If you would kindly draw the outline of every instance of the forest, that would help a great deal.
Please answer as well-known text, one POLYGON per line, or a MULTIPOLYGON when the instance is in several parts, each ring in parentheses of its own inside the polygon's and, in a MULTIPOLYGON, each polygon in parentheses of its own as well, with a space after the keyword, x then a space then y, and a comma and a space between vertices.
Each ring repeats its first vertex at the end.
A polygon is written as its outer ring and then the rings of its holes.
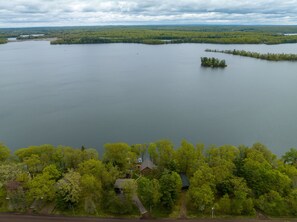
POLYGON ((223 68, 227 67, 225 60, 220 60, 216 58, 212 57, 212 58, 205 57, 201 57, 201 66, 206 67, 219 68, 223 68))
POLYGON ((7 39, 3 37, 0 35, 0 44, 2 44, 7 43, 7 39))
POLYGON ((297 33, 297 26, 202 26, 124 26, 82 27, 51 27, 8 29, 0 29, 0 35, 6 38, 11 37, 18 37, 21 35, 44 34, 45 35, 39 38, 56 38, 56 40, 51 41, 51 44, 82 44, 105 43, 130 43, 153 44, 195 43, 208 43, 231 44, 270 44, 293 43, 297 43, 297 35, 285 35, 292 33, 297 33))
POLYGON ((208 49, 204 50, 207 52, 211 52, 228 54, 237 55, 241 56, 248 57, 265 60, 272 61, 297 61, 297 54, 274 53, 270 53, 262 54, 257 52, 253 52, 242 50, 215 50, 208 49))
POLYGON ((104 144, 104 153, 99 157, 97 150, 83 147, 77 148, 47 145, 31 146, 11 152, 9 148, 3 144, 0 145, 0 212, 13 212, 76 215, 91 215, 101 217, 117 216, 134 217, 139 217, 140 213, 135 204, 135 196, 139 199, 150 216, 156 218, 168 217, 177 218, 181 216, 182 209, 186 208, 186 217, 210 217, 212 210, 216 217, 234 216, 241 216, 254 217, 259 214, 274 217, 297 217, 297 149, 291 148, 281 157, 276 156, 264 144, 256 143, 249 147, 243 145, 235 146, 229 145, 205 147, 201 144, 194 145, 184 140, 177 148, 169 140, 161 140, 153 143, 129 145, 125 143, 104 144), (123 181, 127 182, 121 185, 123 181))

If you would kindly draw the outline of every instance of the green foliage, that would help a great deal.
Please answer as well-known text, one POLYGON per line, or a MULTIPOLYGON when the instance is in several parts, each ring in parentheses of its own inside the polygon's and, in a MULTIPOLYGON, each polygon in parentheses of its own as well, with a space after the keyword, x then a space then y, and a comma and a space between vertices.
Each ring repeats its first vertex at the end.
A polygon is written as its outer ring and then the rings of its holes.
MULTIPOLYGON (((288 210, 290 211, 290 215, 297 216, 297 189, 293 189, 286 199, 287 201, 288 210)), ((283 212, 280 213, 283 214, 283 212)))
POLYGON ((86 27, 58 30, 52 30, 49 36, 59 38, 51 42, 53 44, 77 44, 100 43, 131 43, 154 44, 190 43, 210 43, 233 44, 269 44, 292 43, 297 42, 296 36, 288 36, 279 33, 292 32, 296 32, 296 28, 292 27, 278 27, 274 28, 262 26, 254 27, 256 26, 193 26, 189 27, 179 26, 141 26, 137 27, 103 27, 102 28, 94 27, 86 28, 86 27))
POLYGON ((297 61, 297 54, 286 54, 282 53, 280 54, 272 53, 260 54, 262 53, 253 52, 242 50, 215 50, 207 49, 204 51, 208 52, 212 52, 228 54, 237 55, 241 56, 248 57, 265 60, 272 61, 297 61))
POLYGON ((259 151, 254 149, 250 149, 248 153, 247 157, 244 161, 243 172, 243 176, 246 180, 248 185, 253 191, 256 196, 262 195, 272 190, 279 192, 281 194, 286 194, 290 188, 292 182, 288 176, 282 173, 278 170, 273 168, 273 167, 265 158, 263 154, 259 151))
POLYGON ((29 191, 27 192, 27 196, 30 203, 31 203, 35 200, 40 200, 51 201, 55 199, 55 193, 56 191, 54 186, 56 182, 54 178, 48 172, 44 172, 44 173, 38 175, 31 180, 28 184, 29 191))
POLYGON ((169 140, 161 140, 149 145, 141 144, 130 146, 124 143, 105 144, 106 151, 103 155, 103 161, 99 160, 97 151, 93 149, 78 149, 62 146, 55 147, 50 145, 34 146, 17 150, 15 154, 17 158, 8 156, 7 148, 1 149, 6 156, 0 163, 0 210, 9 211, 26 212, 30 206, 35 205, 35 212, 48 204, 55 204, 60 211, 73 214, 77 212, 90 215, 110 214, 123 215, 138 214, 134 202, 136 193, 144 205, 154 215, 158 214, 164 216, 178 211, 179 199, 182 183, 179 173, 186 173, 190 181, 190 186, 185 196, 189 212, 196 214, 209 216, 214 206, 216 215, 255 215, 256 210, 268 215, 277 216, 297 216, 297 170, 295 162, 295 149, 291 149, 280 159, 262 144, 256 143, 250 147, 225 145, 218 147, 212 146, 203 153, 204 144, 193 145, 185 140, 182 141, 180 147, 176 149, 169 140), (156 171, 148 176, 139 174, 137 158, 145 154, 147 151, 157 167, 156 171), (126 183, 120 193, 115 193, 114 186, 116 179, 124 178, 127 173, 132 172, 133 179, 126 183))
POLYGON ((157 179, 153 179, 151 180, 147 178, 143 177, 138 180, 138 194, 140 198, 142 201, 142 203, 150 209, 158 205, 161 197, 159 181, 157 179))
POLYGON ((3 38, 0 38, 0 44, 4 44, 7 43, 7 39, 3 38))
POLYGON ((136 156, 134 155, 136 154, 131 151, 131 147, 128 144, 124 143, 116 143, 112 144, 106 144, 104 145, 105 151, 103 158, 103 159, 105 162, 109 162, 114 165, 112 166, 117 166, 120 170, 124 172, 128 170, 131 166, 131 165, 135 160, 136 156))
POLYGON ((131 146, 131 151, 136 154, 136 156, 142 157, 143 158, 145 154, 147 149, 147 145, 145 144, 135 144, 131 146))
POLYGON ((23 173, 23 168, 22 164, 12 162, 8 162, 10 163, 0 164, 0 187, 2 184, 2 186, 6 184, 7 182, 11 181, 15 181, 20 174, 23 173))
POLYGON ((102 204, 102 200, 103 192, 101 181, 93 175, 84 174, 81 178, 80 180, 81 194, 80 196, 82 197, 84 206, 84 211, 88 214, 95 214, 97 211, 97 206, 99 206, 102 204))
POLYGON ((20 35, 28 35, 31 39, 33 34, 43 34, 45 35, 37 38, 57 38, 50 43, 53 44, 87 44, 124 43, 160 44, 189 43, 209 43, 232 44, 270 44, 293 43, 297 43, 297 37, 293 35, 283 35, 287 33, 296 33, 297 29, 296 26, 223 26, 216 26, 213 25, 209 26, 139 26, 127 27, 119 26, 91 27, 58 27, 44 28, 46 27, 32 28, 0 29, 0 44, 7 42, 6 37, 20 37, 20 35))
POLYGON ((297 166, 297 149, 293 148, 291 148, 290 151, 286 152, 284 156, 283 154, 282 160, 283 158, 284 163, 294 165, 296 168, 297 166))
POLYGON ((207 165, 203 165, 205 166, 200 167, 194 174, 190 182, 190 186, 187 197, 189 205, 189 206, 195 210, 197 210, 202 213, 208 210, 213 206, 215 198, 214 188, 214 184, 215 178, 212 169, 207 165))
POLYGON ((7 160, 10 155, 10 151, 9 148, 4 145, 5 144, 0 143, 0 163, 6 160, 7 160))
POLYGON ((123 196, 118 196, 112 191, 111 191, 107 193, 106 198, 106 203, 105 205, 106 211, 112 214, 119 215, 123 215, 132 214, 134 211, 133 203, 132 203, 131 199, 124 198, 123 196))
POLYGON ((223 215, 230 215, 231 213, 231 201, 228 194, 225 194, 222 198, 221 197, 217 203, 216 211, 223 215))
POLYGON ((273 191, 273 190, 261 196, 260 196, 258 200, 256 200, 256 204, 259 209, 266 213, 270 215, 276 216, 287 215, 287 209, 285 204, 285 200, 277 191, 273 191))
POLYGON ((81 195, 81 188, 80 183, 81 175, 77 172, 70 170, 69 172, 64 175, 64 177, 57 182, 57 190, 58 198, 60 198, 62 205, 62 207, 66 208, 72 206, 76 204, 80 201, 81 195))
POLYGON ((158 156, 157 147, 155 143, 150 143, 148 149, 148 153, 150 156, 151 160, 155 163, 159 162, 158 161, 158 156))
POLYGON ((175 172, 164 171, 159 181, 160 185, 161 198, 160 198, 162 206, 167 209, 171 210, 175 202, 178 198, 182 186, 182 182, 180 176, 175 172))
POLYGON ((177 167, 176 161, 175 158, 175 152, 174 147, 172 142, 168 140, 160 140, 156 142, 155 141, 155 145, 151 144, 151 147, 155 147, 153 152, 154 157, 156 160, 156 165, 158 165, 159 170, 163 171, 164 169, 168 169, 172 171, 175 171, 177 167))
POLYGON ((218 148, 214 147, 210 148, 207 152, 207 161, 209 165, 212 169, 215 177, 216 183, 218 183, 231 176, 232 176, 235 170, 236 166, 234 162, 238 155, 239 155, 239 151, 236 147, 228 145, 225 145, 218 148))
POLYGON ((189 143, 185 140, 183 140, 180 147, 177 149, 176 154, 176 158, 179 172, 182 172, 191 177, 198 168, 204 162, 203 158, 201 158, 200 152, 197 150, 195 148, 192 144, 189 143))
POLYGON ((62 175, 60 171, 57 169, 56 165, 52 164, 47 166, 43 169, 43 173, 46 174, 48 174, 51 180, 52 179, 56 180, 60 179, 61 175, 62 175))
POLYGON ((201 66, 205 67, 218 68, 223 68, 227 67, 225 60, 220 60, 216 58, 212 57, 212 58, 205 57, 201 57, 201 66))

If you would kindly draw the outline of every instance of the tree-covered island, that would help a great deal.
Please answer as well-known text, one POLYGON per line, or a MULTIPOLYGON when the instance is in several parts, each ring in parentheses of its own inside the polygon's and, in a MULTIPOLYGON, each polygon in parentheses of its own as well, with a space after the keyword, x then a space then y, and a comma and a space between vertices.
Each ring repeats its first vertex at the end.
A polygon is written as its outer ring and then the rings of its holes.
POLYGON ((228 54, 241 56, 248 57, 265 60, 272 61, 297 61, 297 54, 274 53, 266 53, 264 54, 256 52, 252 52, 243 50, 217 50, 207 49, 204 51, 209 52, 211 52, 228 54))
POLYGON ((225 61, 226 60, 220 60, 216 58, 212 57, 212 58, 205 57, 201 57, 201 66, 205 67, 218 68, 223 68, 227 67, 227 65, 225 61))
POLYGON ((231 145, 213 146, 205 149, 203 144, 194 145, 184 140, 177 149, 169 140, 163 140, 152 143, 129 145, 125 143, 106 144, 104 154, 99 158, 98 152, 94 149, 82 147, 78 149, 65 146, 55 147, 51 145, 32 146, 20 149, 13 153, 4 145, 0 143, 0 212, 12 212, 75 215, 90 215, 104 217, 126 215, 126 217, 139 217, 143 214, 155 217, 209 217, 213 213, 217 217, 222 217, 226 215, 256 217, 257 214, 279 217, 297 217, 297 150, 292 148, 280 158, 275 155, 264 145, 257 143, 249 147, 242 145, 236 147, 231 145))

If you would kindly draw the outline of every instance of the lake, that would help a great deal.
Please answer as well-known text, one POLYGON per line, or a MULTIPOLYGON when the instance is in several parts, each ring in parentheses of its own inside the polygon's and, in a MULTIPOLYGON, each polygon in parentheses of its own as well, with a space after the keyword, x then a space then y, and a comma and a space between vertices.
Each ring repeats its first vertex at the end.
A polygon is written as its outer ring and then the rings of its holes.
POLYGON ((250 58, 204 52, 205 49, 241 49, 260 52, 289 53, 297 53, 297 44, 275 45, 222 45, 200 44, 153 45, 131 44, 69 45, 51 45, 46 41, 23 41, 0 45, 0 105, 0 140, 12 149, 36 145, 45 144, 94 147, 101 151, 104 143, 125 142, 130 144, 151 142, 165 138, 172 140, 178 146, 183 138, 193 143, 216 144, 251 145, 256 142, 265 143, 275 154, 282 154, 292 147, 297 147, 297 63, 289 62, 272 62, 250 58), (228 67, 224 69, 201 68, 200 63, 201 56, 215 57, 226 60, 228 67))

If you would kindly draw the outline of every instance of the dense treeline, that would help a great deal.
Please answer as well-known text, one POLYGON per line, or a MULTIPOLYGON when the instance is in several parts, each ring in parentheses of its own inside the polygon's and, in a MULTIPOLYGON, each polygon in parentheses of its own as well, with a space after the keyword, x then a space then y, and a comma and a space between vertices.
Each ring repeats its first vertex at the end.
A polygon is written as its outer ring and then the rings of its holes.
POLYGON ((136 192, 144 205, 154 216, 166 216, 173 215, 177 216, 182 203, 186 203, 187 211, 189 216, 210 215, 211 209, 215 208, 215 215, 254 215, 258 212, 272 216, 297 216, 297 150, 292 148, 281 159, 275 155, 264 145, 257 143, 251 147, 226 145, 218 147, 212 146, 205 150, 203 144, 193 145, 184 140, 179 147, 175 148, 171 142, 166 140, 162 140, 148 145, 138 144, 130 146, 124 143, 106 144, 104 155, 100 159, 96 150, 83 148, 79 149, 62 146, 55 147, 51 145, 33 146, 17 150, 13 155, 5 145, 0 145, 0 211, 9 211, 26 212, 32 209, 37 212, 48 213, 59 213, 81 215, 94 215, 103 216, 124 214, 128 215, 137 214, 137 210, 133 204, 133 196, 136 192), (138 157, 150 157, 155 166, 151 171, 141 172, 137 161, 138 157), (134 179, 124 187, 123 195, 117 195, 114 190, 115 179, 127 177, 134 179), (187 191, 181 191, 183 183, 178 173, 183 173, 190 179, 190 185, 187 191))
POLYGON ((160 44, 179 43, 210 43, 233 44, 269 44, 292 43, 297 43, 297 36, 285 36, 280 34, 256 32, 228 31, 221 32, 211 31, 213 32, 206 31, 202 32, 193 30, 171 29, 161 29, 139 28, 133 28, 123 28, 103 30, 77 31, 64 32, 62 35, 57 35, 58 39, 50 43, 55 44, 75 44, 98 43, 117 43, 121 42, 126 43, 160 44))
POLYGON ((212 52, 229 54, 242 56, 255 58, 264 60, 275 61, 297 61, 297 54, 290 54, 278 53, 280 54, 272 53, 268 53, 264 54, 242 50, 215 50, 207 49, 204 51, 208 52, 212 52))
POLYGON ((8 43, 7 42, 7 40, 5 38, 1 38, 1 35, 0 37, 0 44, 8 43))
POLYGON ((212 58, 205 57, 201 57, 201 66, 206 67, 219 68, 223 68, 227 67, 225 60, 220 60, 216 58, 212 57, 212 58))
POLYGON ((297 35, 283 35, 287 33, 297 33, 297 26, 107 26, 105 27, 63 27, 41 28, 6 29, 0 29, 0 35, 7 37, 17 37, 21 35, 44 34, 46 35, 39 38, 58 38, 57 40, 50 42, 53 44, 78 44, 101 43, 132 43, 155 44, 184 43, 210 43, 233 44, 270 44, 293 43, 297 42, 297 35))

